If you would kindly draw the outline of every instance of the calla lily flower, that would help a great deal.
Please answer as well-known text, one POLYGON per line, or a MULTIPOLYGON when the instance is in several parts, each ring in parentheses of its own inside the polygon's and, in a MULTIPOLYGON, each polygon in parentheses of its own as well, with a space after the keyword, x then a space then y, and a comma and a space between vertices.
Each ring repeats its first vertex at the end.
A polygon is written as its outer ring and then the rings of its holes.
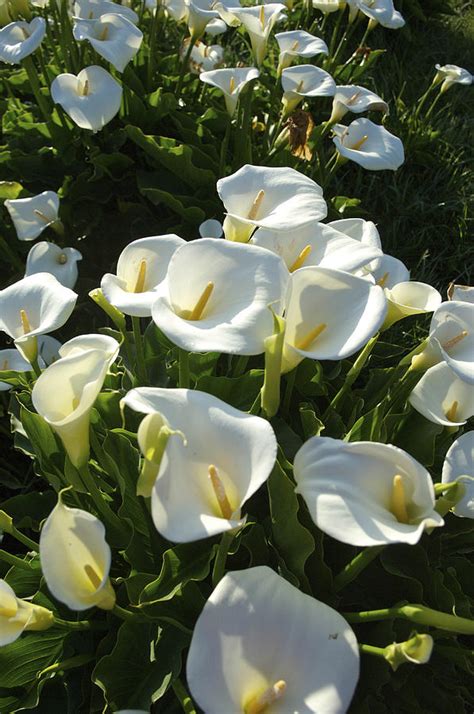
POLYGON ((173 429, 183 432, 169 437, 152 493, 152 515, 157 530, 166 538, 175 542, 189 542, 237 528, 246 521, 241 516, 241 507, 268 478, 275 462, 277 450, 276 438, 269 423, 264 419, 241 412, 215 397, 197 390, 149 388, 137 388, 127 393, 121 404, 146 414, 160 413, 173 429))
POLYGON ((199 229, 199 233, 201 238, 213 238, 218 239, 223 237, 223 229, 222 224, 218 220, 214 219, 209 219, 200 224, 199 229))
POLYGON ((333 140, 339 154, 343 157, 351 160, 369 170, 397 170, 405 161, 403 144, 400 139, 389 132, 383 127, 372 122, 364 117, 354 121, 347 127, 337 124, 332 127, 334 134, 333 140))
MULTIPOLYGON (((197 74, 214 70, 223 64, 224 56, 224 49, 219 45, 208 45, 198 40, 191 50, 190 63, 190 71, 197 74)), ((181 48, 181 59, 184 60, 191 38, 186 39, 181 48)))
POLYGON ((464 434, 453 442, 447 453, 443 466, 442 475, 442 483, 450 483, 460 480, 465 487, 466 492, 461 501, 459 501, 453 509, 454 514, 460 517, 474 518, 474 430, 464 434), (466 476, 470 478, 462 478, 466 476))
POLYGON ((95 133, 103 128, 106 124, 112 120, 119 111, 122 97, 122 87, 106 70, 98 66, 90 66, 80 71, 78 75, 68 74, 62 74, 55 78, 51 86, 51 95, 55 103, 59 103, 72 120, 81 128, 88 129, 95 133))
POLYGON ((446 91, 455 84, 470 85, 473 83, 474 79, 473 75, 467 70, 458 66, 450 64, 444 65, 442 66, 436 63, 435 67, 437 71, 434 81, 435 83, 442 82, 441 87, 441 91, 442 93, 446 91))
POLYGON ((103 352, 104 359, 110 366, 116 359, 119 352, 120 346, 117 340, 111 336, 99 334, 87 334, 74 337, 59 347, 58 353, 61 358, 77 355, 92 350, 99 350, 103 352))
MULTIPOLYGON (((388 311, 386 320, 382 329, 386 329, 399 320, 412 315, 425 313, 434 311, 441 303, 442 299, 440 294, 436 289, 429 285, 424 283, 413 281, 408 281, 395 284, 392 288, 385 288, 385 293, 388 300, 388 311)), ((382 283, 383 276, 379 279, 382 283)))
POLYGON ((294 272, 304 267, 315 266, 331 268, 351 272, 361 268, 382 255, 381 249, 373 244, 358 241, 328 225, 320 223, 313 223, 291 231, 272 231, 260 227, 253 235, 250 243, 267 249, 281 256, 290 272, 294 272))
POLYGON ((307 505, 312 519, 321 530, 337 540, 355 546, 372 546, 400 542, 416 544, 426 529, 445 525, 442 517, 434 510, 435 502, 434 488, 431 477, 424 467, 404 451, 392 445, 372 442, 347 442, 326 437, 312 437, 299 449, 294 461, 294 475, 297 486, 295 491, 301 494, 307 505))
POLYGON ((405 25, 405 21, 401 13, 394 9, 393 0, 356 0, 356 5, 361 13, 368 17, 373 26, 379 24, 388 29, 399 29, 405 25))
POLYGON ((187 9, 184 0, 163 0, 163 6, 167 14, 171 16, 175 21, 179 23, 185 21, 187 14, 187 9))
POLYGON ((273 320, 268 305, 272 305, 275 312, 281 311, 288 278, 288 272, 282 260, 277 256, 261 248, 208 238, 187 243, 178 249, 169 263, 167 278, 160 287, 158 296, 152 306, 152 316, 155 323, 173 343, 186 350, 198 352, 217 351, 225 353, 244 355, 261 354, 264 350, 264 340, 273 331, 273 320))
MULTIPOLYGON (((31 370, 31 365, 21 354, 17 349, 13 348, 14 349, 8 349, 0 350, 0 371, 8 371, 25 372, 31 370)), ((0 391, 7 391, 11 389, 11 385, 5 382, 0 381, 0 391)))
POLYGON ((284 92, 282 100, 285 114, 289 114, 304 98, 308 98, 320 96, 333 96, 337 85, 329 73, 313 65, 299 65, 284 69, 281 74, 281 81, 284 92))
POLYGON ((40 556, 42 571, 48 588, 56 599, 65 604, 72 610, 82 611, 94 606, 107 610, 113 609, 115 603, 115 594, 109 580, 109 574, 111 562, 111 550, 105 539, 105 529, 101 521, 91 514, 81 509, 67 507, 62 501, 62 494, 59 494, 58 503, 44 523, 40 537, 40 556))
POLYGON ((386 115, 389 110, 388 105, 383 99, 373 92, 363 87, 356 85, 343 85, 337 86, 333 101, 332 113, 329 122, 332 124, 340 121, 349 111, 353 113, 361 113, 367 111, 381 111, 386 115))
POLYGON ((227 240, 247 242, 256 227, 283 231, 295 229, 322 219, 327 215, 327 208, 321 187, 312 180, 294 169, 283 167, 262 167, 245 165, 232 175, 217 181, 217 191, 225 207, 227 214, 224 223, 224 231, 227 240))
POLYGON ((166 418, 160 412, 154 412, 146 415, 141 422, 137 432, 137 439, 140 450, 144 457, 140 475, 137 484, 137 495, 145 497, 150 497, 160 468, 162 459, 170 436, 176 434, 182 437, 184 445, 187 445, 187 440, 183 432, 171 428, 166 418))
POLYGON ((400 643, 394 643, 386 647, 384 653, 384 657, 390 664, 393 671, 397 670, 399 666, 405 663, 416 664, 425 664, 430 660, 434 644, 433 638, 427 634, 416 634, 408 640, 400 643))
POLYGON ((312 4, 313 8, 318 10, 324 14, 329 14, 345 8, 345 0, 312 0, 312 4))
POLYGON ((18 64, 25 58, 34 52, 40 45, 44 37, 46 30, 46 23, 44 19, 40 17, 35 17, 31 22, 21 21, 13 22, 0 29, 0 61, 10 64, 18 64))
POLYGON ((206 714, 257 714, 265 712, 341 714, 347 711, 359 677, 359 655, 357 641, 351 628, 340 614, 325 604, 301 592, 265 565, 227 573, 210 596, 196 623, 187 660, 187 681, 191 694, 206 714))
MULTIPOLYGON (((350 218, 346 219, 341 219, 334 221, 328 223, 328 226, 360 242, 371 246, 382 251, 382 246, 379 233, 375 224, 371 221, 367 221, 360 218, 350 218)), ((367 266, 367 270, 375 270, 380 263, 381 258, 377 258, 367 266)))
POLYGON ((470 303, 474 303, 474 287, 463 285, 459 285, 452 283, 448 287, 447 294, 448 300, 466 302, 470 303))
POLYGON ((258 69, 252 67, 250 68, 227 68, 204 72, 200 74, 201 81, 217 88, 223 92, 227 110, 231 118, 235 112, 240 94, 249 81, 256 79, 260 74, 258 69))
POLYGON ((212 36, 216 36, 223 33, 227 31, 227 24, 221 19, 218 17, 210 20, 207 24, 205 30, 206 34, 212 36))
POLYGON ((442 426, 457 427, 464 425, 469 418, 474 415, 474 384, 470 384, 462 380, 456 375, 448 364, 443 362, 428 369, 417 384, 408 398, 410 405, 429 420, 442 426))
POLYGON ((428 344, 422 352, 413 358, 412 365, 415 369, 425 369, 444 360, 459 378, 470 384, 474 384, 474 304, 452 301, 442 303, 435 311, 431 321, 428 344))
POLYGON ((406 283, 410 281, 410 273, 404 263, 396 258, 387 254, 384 254, 377 262, 376 266, 368 266, 372 277, 379 286, 390 290, 400 283, 406 283))
POLYGON ((17 597, 14 591, 5 580, 0 579, 0 647, 10 644, 19 638, 24 631, 39 631, 49 629, 54 623, 54 615, 50 610, 17 597))
POLYGON ((212 0, 184 0, 186 11, 186 20, 191 38, 196 39, 202 36, 208 23, 214 19, 218 18, 218 14, 217 11, 213 9, 213 4, 212 0))
POLYGON ((133 22, 121 15, 109 13, 102 15, 97 20, 76 20, 73 30, 74 38, 79 41, 88 40, 97 53, 112 64, 119 72, 123 72, 126 66, 138 52, 143 39, 143 35, 133 22))
POLYGON ((275 39, 277 40, 280 50, 278 69, 277 73, 280 74, 282 70, 290 66, 299 57, 310 58, 318 54, 328 54, 329 50, 325 42, 320 38, 314 36, 303 30, 294 30, 275 34, 275 39))
POLYGON ((76 0, 74 7, 74 18, 91 20, 98 19, 103 15, 112 13, 123 16, 135 24, 138 23, 139 18, 137 14, 129 7, 120 3, 114 2, 107 0, 76 0))
POLYGON ((285 312, 286 325, 282 364, 282 372, 290 371, 306 357, 321 360, 340 360, 352 355, 365 345, 368 340, 377 333, 384 320, 387 308, 383 289, 363 279, 339 270, 317 267, 307 267, 292 273, 285 312))
POLYGON ((27 258, 25 276, 46 272, 51 274, 64 286, 72 289, 77 281, 78 273, 77 262, 82 259, 82 254, 74 248, 62 248, 52 243, 41 241, 32 247, 28 254, 27 258))
POLYGON ((101 281, 101 289, 109 303, 128 315, 140 317, 151 317, 151 307, 157 295, 157 291, 166 276, 169 263, 175 251, 186 242, 175 234, 167 234, 160 236, 145 237, 132 242, 124 249, 119 257, 117 265, 117 275, 105 274, 101 281))
POLYGON ((89 456, 89 431, 90 413, 94 403, 101 390, 109 365, 106 355, 102 349, 88 349, 74 351, 50 365, 37 380, 32 391, 32 401, 36 410, 59 436, 71 462, 78 469, 87 464, 89 456))
POLYGON ((34 362, 38 354, 37 337, 58 329, 68 320, 74 308, 77 298, 77 294, 60 284, 54 276, 49 273, 38 273, 27 277, 0 291, 0 329, 14 339, 15 345, 28 362, 34 362))
POLYGON ((58 220, 59 202, 59 198, 56 192, 50 191, 45 191, 37 195, 28 198, 16 199, 7 199, 4 203, 11 217, 17 233, 18 239, 24 241, 30 241, 35 239, 49 226, 61 233, 63 232, 62 223, 58 220))
POLYGON ((230 6, 223 12, 220 6, 217 7, 224 21, 228 22, 229 15, 237 20, 236 24, 241 23, 248 32, 256 65, 260 67, 265 57, 268 40, 271 32, 276 23, 286 18, 285 12, 286 8, 284 4, 280 3, 270 3, 251 7, 240 7, 230 6))

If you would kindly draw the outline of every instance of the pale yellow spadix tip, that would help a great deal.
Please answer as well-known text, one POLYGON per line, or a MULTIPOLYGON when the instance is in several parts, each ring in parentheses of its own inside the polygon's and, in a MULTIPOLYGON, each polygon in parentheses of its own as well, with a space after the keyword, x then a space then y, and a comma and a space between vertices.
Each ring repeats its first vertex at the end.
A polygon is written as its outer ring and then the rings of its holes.
POLYGON ((460 342, 468 335, 468 331, 464 330, 462 330, 459 334, 442 344, 443 349, 447 350, 453 347, 460 342))
POLYGON ((34 209, 33 212, 38 218, 46 224, 47 224, 51 223, 51 219, 38 209, 34 209))
POLYGON ((385 272, 383 276, 378 280, 376 281, 376 285, 380 286, 381 287, 385 287, 386 284, 390 274, 388 273, 390 272, 385 272))
POLYGON ((263 4, 260 8, 259 15, 259 19, 262 29, 264 28, 265 22, 265 16, 264 7, 263 4))
POLYGON ((196 321, 201 319, 203 313, 209 300, 214 288, 214 282, 209 282, 204 289, 201 295, 196 303, 194 307, 191 311, 184 311, 182 315, 183 318, 192 321, 196 321))
POLYGON ((20 317, 21 319, 22 327, 24 334, 30 333, 32 329, 26 312, 24 309, 20 309, 20 317))
POLYGON ((235 81, 234 77, 231 77, 229 83, 229 89, 230 93, 233 93, 235 89, 235 81))
POLYGON ((67 255, 64 253, 62 253, 58 256, 57 261, 60 265, 65 265, 67 262, 67 255))
POLYGON ((302 91, 304 84, 304 79, 300 80, 297 86, 295 91, 297 92, 297 93, 302 91))
POLYGON ((140 293, 144 292, 146 276, 147 265, 146 260, 141 260, 139 267, 136 282, 133 291, 135 293, 140 293))
POLYGON ((100 35, 99 40, 103 41, 107 40, 109 31, 109 27, 107 24, 102 31, 100 35))
POLYGON ((358 91, 352 95, 346 102, 347 105, 350 105, 354 103, 358 98, 360 94, 360 91, 358 91))
POLYGON ((296 50, 299 44, 299 42, 298 40, 294 41, 290 49, 292 51, 296 50))
POLYGON ((249 211, 247 218, 251 220, 255 220, 256 219, 262 202, 265 194, 265 190, 260 190, 255 198, 249 211))
POLYGON ((4 371, 8 369, 9 367, 9 363, 8 359, 5 359, 2 365, 1 370, 4 371))
POLYGON ((445 413, 447 419, 452 422, 456 422, 457 420, 458 401, 453 401, 453 402, 450 407, 445 413))
POLYGON ((392 513, 400 523, 408 523, 409 519, 406 504, 406 499, 402 476, 400 474, 396 474, 393 479, 390 503, 390 509, 392 513))
POLYGON ((287 685, 284 680, 280 680, 275 683, 258 696, 253 698, 244 708, 244 714, 261 714, 266 711, 272 704, 280 699, 286 691, 287 685))
POLYGON ((94 568, 91 565, 87 564, 84 566, 84 570, 90 582, 95 589, 98 589, 101 585, 102 580, 99 576, 94 568))
POLYGON ((306 259, 310 254, 313 248, 309 245, 306 245, 299 254, 296 259, 289 268, 289 271, 292 273, 299 269, 304 263, 306 259))
POLYGON ((222 517, 228 520, 231 519, 233 511, 227 496, 224 485, 218 474, 217 468, 213 465, 209 465, 208 472, 209 477, 222 517))
POLYGON ((351 147, 347 147, 353 150, 357 150, 361 148, 365 143, 368 139, 368 135, 364 135, 363 137, 356 142, 351 147))
POLYGON ((321 323, 312 330, 302 339, 295 342, 295 347, 300 350, 307 350, 307 349, 327 327, 327 324, 321 323))
POLYGON ((89 82, 88 80, 84 80, 86 81, 80 86, 80 90, 79 93, 83 96, 87 96, 89 93, 89 82))

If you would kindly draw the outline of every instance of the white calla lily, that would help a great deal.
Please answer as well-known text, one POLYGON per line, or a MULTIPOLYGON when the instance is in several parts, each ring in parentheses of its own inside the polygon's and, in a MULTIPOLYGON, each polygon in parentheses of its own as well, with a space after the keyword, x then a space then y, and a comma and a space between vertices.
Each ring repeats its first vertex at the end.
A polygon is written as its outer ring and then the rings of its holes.
POLYGON ((363 87, 356 85, 341 85, 336 87, 336 89, 333 100, 332 114, 329 120, 331 124, 338 122, 345 116, 347 112, 360 113, 367 111, 381 111, 386 115, 389 110, 388 105, 383 99, 373 92, 363 87))
POLYGON ((341 156, 354 162, 369 170, 397 170, 405 161, 403 144, 400 139, 389 132, 382 126, 376 124, 366 118, 361 118, 352 122, 348 127, 337 124, 332 127, 334 135, 333 140, 337 150, 341 156))
POLYGON ((269 423, 262 418, 249 415, 230 406, 216 397, 197 390, 149 388, 139 388, 129 391, 121 403, 141 413, 152 414, 158 412, 166 419, 172 429, 183 433, 169 436, 152 494, 152 515, 157 530, 166 538, 175 542, 189 542, 237 528, 246 521, 241 516, 241 507, 268 478, 275 462, 277 450, 276 438, 269 423))
POLYGON ((231 117, 234 115, 240 94, 249 81, 257 79, 260 73, 258 69, 252 67, 248 68, 224 68, 200 73, 200 80, 223 91, 227 111, 231 117))
POLYGON ((384 325, 385 330, 399 320, 412 315, 425 313, 434 311, 441 303, 442 299, 440 293, 434 288, 427 284, 415 281, 406 281, 395 284, 392 288, 385 288, 385 292, 388 302, 388 311, 386 320, 384 325))
POLYGON ((157 290, 166 277, 169 263, 176 250, 186 242, 175 234, 165 234, 167 235, 146 237, 132 242, 123 250, 118 259, 116 274, 105 274, 102 279, 100 287, 108 302, 126 314, 138 317, 151 317, 151 307, 157 296, 157 290))
POLYGON ((292 273, 285 313, 286 326, 283 350, 282 372, 290 371, 306 357, 322 360, 336 360, 343 359, 357 352, 380 328, 384 320, 387 308, 383 289, 363 279, 342 271, 328 268, 308 267, 292 273))
POLYGON ((186 20, 191 38, 196 39, 202 36, 205 31, 207 24, 211 21, 218 18, 218 12, 213 9, 213 0, 184 0, 184 4, 186 9, 186 20))
POLYGON ((173 343, 188 351, 217 351, 233 354, 248 355, 259 354, 264 351, 264 339, 273 332, 273 318, 268 306, 272 305, 275 312, 281 311, 288 278, 288 272, 282 260, 277 256, 261 248, 208 238, 187 243, 178 249, 170 261, 166 280, 161 285, 158 296, 152 306, 152 316, 155 323, 173 343))
POLYGON ((89 434, 90 412, 103 384, 109 365, 109 361, 103 349, 78 349, 50 365, 37 380, 32 391, 32 401, 35 409, 59 436, 72 464, 79 469, 87 463, 89 456, 89 434))
POLYGON ((347 442, 326 437, 312 437, 299 449, 294 461, 294 475, 297 486, 295 491, 301 494, 307 505, 312 519, 321 530, 337 540, 356 546, 372 546, 400 542, 416 544, 426 529, 444 525, 442 517, 434 510, 435 502, 434 489, 431 477, 424 467, 403 450, 392 445, 373 442, 347 442))
POLYGON ((49 273, 38 273, 27 277, 0 291, 0 330, 5 332, 14 339, 15 345, 26 359, 32 363, 36 360, 38 353, 37 337, 43 335, 60 328, 69 318, 74 308, 77 298, 77 294, 60 284, 54 276, 49 273))
POLYGON ((370 273, 377 284, 390 290, 400 283, 406 283, 410 281, 410 272, 402 261, 388 254, 384 254, 377 262, 376 266, 369 265, 370 273))
POLYGON ((134 23, 122 15, 110 13, 102 15, 97 20, 76 20, 73 29, 74 38, 79 41, 88 41, 97 53, 112 64, 119 72, 123 72, 126 66, 137 53, 141 45, 143 38, 142 32, 136 27, 134 23))
POLYGON ((312 223, 295 230, 285 231, 273 231, 262 228, 257 229, 251 238, 250 243, 267 249, 281 256, 291 273, 304 267, 313 266, 326 267, 351 272, 361 268, 382 255, 381 249, 373 244, 356 240, 328 225, 320 223, 312 223))
POLYGON ((469 286, 465 285, 461 285, 450 283, 448 287, 447 294, 448 300, 450 300, 470 303, 474 303, 474 287, 469 286))
MULTIPOLYGON (((17 349, 13 348, 14 349, 6 349, 0 350, 0 371, 8 371, 25 372, 31 370, 31 365, 21 354, 17 349)), ((0 391, 7 391, 11 389, 11 385, 5 382, 0 381, 0 391)))
POLYGON ((43 17, 34 17, 31 22, 21 21, 13 22, 0 29, 0 61, 10 64, 18 64, 25 58, 34 52, 40 45, 44 37, 46 30, 46 23, 43 17))
POLYGON ((425 369, 444 360, 459 378, 470 384, 474 384, 474 304, 463 302, 450 301, 442 303, 434 312, 431 323, 428 343, 422 352, 413 358, 412 365, 415 369, 425 369))
POLYGON ((282 70, 290 66, 299 57, 310 58, 318 54, 323 54, 327 55, 329 51, 325 42, 320 38, 314 36, 303 30, 294 30, 275 34, 275 38, 278 43, 280 51, 278 68, 277 73, 280 74, 282 70))
POLYGON ((469 384, 458 377, 447 363, 442 362, 428 369, 417 384, 409 396, 408 400, 412 407, 429 420, 440 425, 450 427, 459 427, 465 424, 467 420, 474 415, 474 384, 469 384))
POLYGON ((119 111, 122 97, 122 87, 106 70, 99 66, 90 66, 80 71, 78 75, 68 74, 61 74, 54 79, 51 88, 51 95, 54 102, 60 104, 64 110, 80 128, 88 129, 95 133, 103 128, 106 124, 112 120, 119 111))
POLYGON ((25 276, 46 272, 51 274, 64 286, 72 289, 77 281, 78 273, 77 262, 82 259, 82 254, 74 248, 62 248, 52 243, 41 241, 33 246, 28 254, 26 264, 25 276))
POLYGON ((4 580, 0 578, 0 647, 10 644, 19 638, 24 631, 39 631, 49 629, 54 623, 54 616, 51 611, 43 607, 17 597, 14 591, 8 583, 4 580))
POLYGON ((402 15, 394 7, 393 0, 356 0, 355 3, 360 12, 368 17, 373 26, 379 24, 388 29, 399 29, 405 25, 405 21, 402 15))
POLYGON ((58 218, 59 204, 59 198, 56 192, 50 191, 45 191, 37 195, 31 197, 19 199, 7 199, 4 204, 10 215, 16 230, 19 240, 26 241, 30 241, 35 239, 49 226, 62 232, 62 225, 58 218))
POLYGON ((98 350, 103 352, 104 360, 110 365, 115 361, 119 354, 120 346, 117 340, 111 336, 99 334, 87 334, 74 337, 59 347, 58 353, 61 358, 77 355, 92 350, 98 350))
POLYGON ((82 611, 94 606, 109 610, 115 606, 115 594, 109 580, 109 574, 111 562, 111 551, 105 539, 105 529, 101 521, 91 514, 81 509, 67 507, 62 500, 62 494, 59 494, 58 503, 45 521, 40 534, 40 556, 42 571, 48 588, 56 599, 65 604, 72 610, 82 611))
POLYGON ((295 713, 342 714, 347 711, 359 677, 359 656, 357 640, 350 626, 339 613, 325 604, 303 593, 266 566, 259 566, 240 571, 227 573, 210 596, 196 623, 187 660, 186 675, 191 694, 206 714, 224 714, 295 713))
POLYGON ((464 434, 453 442, 446 455, 442 471, 442 482, 447 484, 459 480, 464 486, 466 491, 463 497, 452 510, 458 517, 474 518, 474 430, 464 434))
POLYGON ((436 83, 441 82, 441 93, 446 91, 455 84, 470 85, 474 82, 474 76, 467 70, 458 66, 450 64, 444 65, 442 66, 436 63, 435 67, 437 71, 434 82, 436 83))
POLYGON ((207 23, 205 31, 208 35, 212 36, 216 36, 225 33, 227 30, 227 24, 219 17, 212 19, 207 23))
POLYGON ((324 14, 329 14, 345 8, 345 0, 312 0, 312 4, 313 8, 318 10, 324 14))
MULTIPOLYGON (((199 39, 192 48, 190 58, 190 71, 197 74, 214 70, 222 65, 224 60, 224 49, 219 45, 207 45, 199 39)), ((182 45, 180 55, 184 61, 191 39, 187 38, 182 45)))
POLYGON ((227 240, 247 242, 256 227, 285 231, 295 229, 322 219, 327 215, 327 207, 321 187, 312 180, 294 169, 283 167, 264 167, 245 165, 235 173, 217 182, 217 191, 227 213, 224 223, 224 232, 227 240))
POLYGON ((123 4, 106 0, 77 0, 74 4, 74 18, 91 20, 98 19, 105 14, 115 13, 124 17, 136 24, 139 18, 136 12, 129 7, 123 4))
POLYGON ((370 244, 381 249, 381 242, 379 234, 375 224, 371 221, 359 218, 348 218, 329 222, 328 225, 337 230, 360 242, 370 244))
POLYGON ((285 12, 286 8, 284 4, 280 3, 269 3, 262 5, 258 5, 251 7, 243 7, 229 6, 222 11, 221 6, 217 7, 224 21, 229 21, 237 24, 241 23, 248 32, 256 65, 260 66, 265 58, 269 37, 276 23, 286 18, 285 12))
POLYGON ((298 65, 293 67, 289 67, 283 70, 281 74, 281 81, 284 92, 282 100, 285 114, 292 112, 304 98, 309 98, 321 96, 333 96, 336 88, 336 84, 330 74, 320 68, 313 65, 298 65))

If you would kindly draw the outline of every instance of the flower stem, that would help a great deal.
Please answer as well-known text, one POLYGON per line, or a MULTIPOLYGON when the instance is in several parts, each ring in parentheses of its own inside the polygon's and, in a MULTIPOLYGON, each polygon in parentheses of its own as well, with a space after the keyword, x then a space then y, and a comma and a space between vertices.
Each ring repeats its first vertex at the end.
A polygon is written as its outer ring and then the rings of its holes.
POLYGON ((194 36, 190 36, 189 45, 181 65, 179 77, 178 82, 176 89, 175 94, 178 98, 180 96, 185 73, 188 66, 192 51, 198 38, 194 36))
POLYGON ((197 714, 193 703, 191 697, 179 678, 173 680, 172 685, 173 690, 185 714, 197 714))
POLYGON ((115 534, 120 535, 122 531, 120 519, 118 517, 107 503, 97 483, 95 478, 90 472, 88 464, 86 464, 78 469, 81 478, 85 487, 89 493, 100 516, 105 522, 113 530, 115 534))
POLYGON ((53 664, 44 669, 39 673, 42 677, 46 673, 51 673, 79 667, 89 663, 95 660, 95 655, 86 654, 82 654, 74 657, 69 658, 53 664))
POLYGON ((136 355, 136 360, 137 376, 142 384, 146 384, 147 380, 147 375, 144 354, 142 332, 141 334, 140 318, 132 315, 132 324, 136 355))
POLYGON ((64 620, 60 618, 54 617, 54 624, 58 626, 63 628, 77 631, 94 630, 103 630, 110 629, 106 622, 95 622, 87 620, 83 621, 70 621, 64 620))
POLYGON ((323 421, 327 417, 330 410, 336 408, 341 400, 348 392, 362 370, 375 346, 379 336, 379 333, 378 333, 370 339, 360 353, 347 374, 343 385, 332 400, 323 418, 323 421))
POLYGON ((0 560, 2 560, 8 564, 14 566, 30 571, 31 565, 22 559, 15 556, 3 550, 0 550, 0 560))
POLYGON ((461 634, 471 635, 474 634, 474 621, 464 618, 444 613, 424 606, 419 604, 408 604, 402 606, 355 613, 342 613, 343 617, 350 623, 364 623, 384 620, 403 619, 419 624, 461 634))
POLYGON ((39 368, 38 358, 36 358, 30 362, 31 365, 34 373, 36 377, 39 377, 41 374, 42 373, 40 367, 39 368))
POLYGON ((125 621, 136 621, 138 616, 134 613, 122 607, 117 604, 115 604, 111 612, 119 618, 125 621))
POLYGON ((231 120, 229 116, 225 131, 225 134, 221 146, 220 156, 219 171, 219 177, 221 178, 225 176, 226 163, 227 153, 229 142, 231 126, 231 120))
POLYGON ((368 654, 379 657, 385 659, 385 648, 382 648, 366 644, 359 643, 359 650, 361 653, 368 654))
POLYGON ((438 102, 442 95, 442 94, 443 93, 439 92, 434 99, 432 103, 428 109, 425 115, 425 120, 429 118, 438 102))
POLYGON ((34 541, 24 534, 19 531, 16 527, 12 525, 10 530, 8 532, 9 534, 32 551, 39 552, 39 544, 34 541))
POLYGON ((212 582, 214 587, 219 583, 223 576, 225 571, 225 567, 229 549, 234 537, 234 533, 231 531, 227 531, 223 533, 216 556, 212 574, 212 582))
POLYGON ((31 56, 27 56, 22 60, 23 66, 27 74, 31 88, 41 112, 47 124, 49 125, 51 112, 48 102, 42 94, 40 85, 38 79, 38 74, 32 58, 31 56))
POLYGON ((296 378, 297 366, 288 374, 286 381, 286 385, 285 392, 282 405, 282 414, 286 416, 289 414, 292 396, 296 378))
POLYGON ((351 561, 350 561, 334 579, 334 590, 338 592, 355 579, 379 554, 385 547, 385 545, 367 547, 362 551, 351 561))
POLYGON ((186 350, 179 348, 179 378, 178 385, 180 388, 184 388, 189 389, 190 385, 189 353, 186 350))

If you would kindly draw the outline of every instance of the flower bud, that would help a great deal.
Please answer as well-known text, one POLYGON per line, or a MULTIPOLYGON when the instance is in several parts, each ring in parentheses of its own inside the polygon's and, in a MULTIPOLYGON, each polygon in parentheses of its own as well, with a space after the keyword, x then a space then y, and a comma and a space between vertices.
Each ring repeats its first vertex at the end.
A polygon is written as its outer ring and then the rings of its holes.
POLYGON ((433 638, 427 634, 416 634, 410 639, 401 643, 394 643, 386 647, 384 656, 394 671, 401 665, 408 662, 414 664, 424 664, 429 661, 433 648, 433 638))

